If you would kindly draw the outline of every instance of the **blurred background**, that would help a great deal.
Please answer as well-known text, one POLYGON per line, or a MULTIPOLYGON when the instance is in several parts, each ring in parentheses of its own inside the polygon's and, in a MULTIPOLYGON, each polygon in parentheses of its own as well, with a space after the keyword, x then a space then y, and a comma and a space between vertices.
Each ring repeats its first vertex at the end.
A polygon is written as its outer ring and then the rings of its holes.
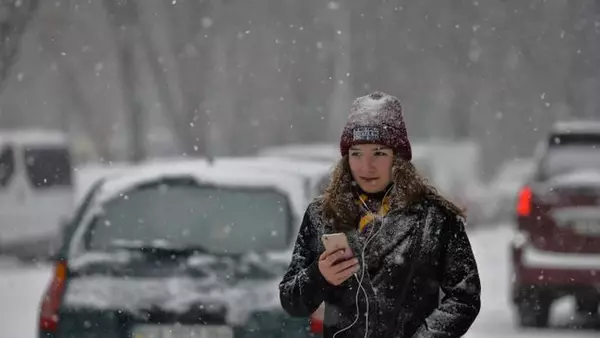
MULTIPOLYGON (((116 1, 52 1, 20 0, 17 15, 5 16, 5 39, 9 37, 8 49, 21 49, 2 53, 0 124, 3 128, 42 127, 66 130, 72 136, 79 161, 109 161, 136 160, 157 155, 249 154, 265 146, 291 143, 336 142, 353 98, 379 89, 402 99, 411 138, 415 140, 471 140, 481 146, 482 175, 489 178, 504 160, 531 155, 535 144, 557 118, 597 116, 600 58, 598 39, 600 9, 596 1, 420 1, 416 2, 368 1, 338 2, 316 1, 262 1, 246 5, 233 1, 116 1)), ((15 1, 4 1, 4 8, 15 1)))
MULTIPOLYGON (((80 198, 100 175, 97 168, 120 167, 171 158, 204 158, 240 156, 296 156, 336 159, 340 132, 354 98, 377 90, 395 95, 402 101, 409 134, 415 149, 415 164, 441 191, 469 210, 470 228, 480 229, 473 244, 486 260, 481 263, 489 281, 498 281, 487 267, 509 259, 504 256, 512 233, 500 225, 512 222, 516 193, 532 172, 534 151, 558 120, 600 119, 600 1, 541 0, 369 1, 266 0, 258 1, 209 0, 1 0, 0 5, 0 127, 5 135, 29 135, 42 144, 58 134, 66 136, 77 194, 80 198), (483 254, 496 239, 503 238, 496 253, 483 254)), ((503 294, 484 308, 484 322, 472 337, 516 337, 519 333, 503 331, 504 325, 493 323, 499 312, 511 323, 508 295, 503 294)), ((36 299, 14 317, 33 319, 24 332, 16 327, 11 333, 25 338, 35 325, 37 304, 49 277, 36 277, 36 299)), ((18 271, 22 279, 1 280, 0 287, 28 292, 27 271, 5 262, 2 278, 18 271)), ((60 153, 38 158, 63 164, 60 153)), ((507 285, 511 277, 507 269, 500 279, 507 285)), ((569 330, 555 337, 574 337, 569 330)), ((6 300, 0 293, 0 304, 15 304, 6 300)))

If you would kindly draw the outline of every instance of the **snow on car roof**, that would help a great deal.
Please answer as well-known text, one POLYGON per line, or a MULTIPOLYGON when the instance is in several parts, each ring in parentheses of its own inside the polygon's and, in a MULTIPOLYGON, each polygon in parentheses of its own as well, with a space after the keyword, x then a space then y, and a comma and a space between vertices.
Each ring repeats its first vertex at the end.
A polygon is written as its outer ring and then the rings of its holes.
POLYGON ((291 144, 279 146, 265 147, 258 152, 259 156, 280 156, 316 159, 330 161, 336 161, 341 157, 339 147, 332 143, 314 143, 312 144, 291 144))
POLYGON ((116 174, 122 171, 129 170, 132 166, 131 164, 123 163, 112 163, 108 164, 87 164, 75 167, 73 170, 76 176, 75 188, 77 205, 88 192, 93 185, 100 179, 116 174))
POLYGON ((206 160, 194 160, 154 162, 133 167, 109 176, 98 193, 98 201, 102 202, 114 198, 138 185, 166 178, 173 178, 185 176, 195 179, 199 182, 231 187, 243 187, 272 188, 288 196, 296 215, 302 215, 305 204, 303 182, 299 176, 276 172, 266 172, 261 168, 240 167, 239 165, 215 163, 211 166, 206 160))
POLYGON ((553 124, 551 133, 600 133, 600 120, 570 120, 568 121, 558 121, 553 124))
POLYGON ((12 144, 29 146, 36 145, 68 145, 68 138, 66 134, 56 130, 34 129, 17 129, 15 130, 0 130, 0 144, 12 143, 12 144))
POLYGON ((548 181, 547 184, 555 187, 564 186, 569 186, 576 185, 587 186, 594 185, 596 186, 600 184, 600 171, 593 169, 584 169, 575 171, 560 175, 553 178, 548 181))
MULTIPOLYGON (((335 163, 341 158, 339 145, 331 143, 314 143, 310 144, 291 144, 279 146, 265 147, 258 152, 259 157, 280 157, 312 161, 325 161, 331 163, 335 163)), ((422 145, 416 141, 412 146, 413 157, 422 157, 428 155, 427 151, 433 146, 430 144, 422 145)), ((444 141, 440 141, 435 144, 444 144, 444 141)))

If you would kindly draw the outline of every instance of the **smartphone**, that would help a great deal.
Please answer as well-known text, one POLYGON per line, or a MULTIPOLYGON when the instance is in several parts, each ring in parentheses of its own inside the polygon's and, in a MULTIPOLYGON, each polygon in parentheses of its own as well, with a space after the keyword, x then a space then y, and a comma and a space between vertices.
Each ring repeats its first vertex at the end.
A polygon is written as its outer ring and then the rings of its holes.
POLYGON ((346 252, 347 259, 353 256, 353 254, 346 236, 345 233, 334 233, 332 234, 324 234, 322 237, 322 241, 324 246, 327 251, 334 251, 344 249, 346 252))

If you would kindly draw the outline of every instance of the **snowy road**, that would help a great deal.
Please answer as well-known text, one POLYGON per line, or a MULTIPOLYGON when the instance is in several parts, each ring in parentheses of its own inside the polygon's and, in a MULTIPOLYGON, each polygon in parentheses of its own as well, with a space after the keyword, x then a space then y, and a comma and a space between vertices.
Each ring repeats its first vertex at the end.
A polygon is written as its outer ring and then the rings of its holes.
POLYGON ((480 315, 470 331, 464 338, 551 338, 566 337, 571 338, 598 337, 600 332, 592 330, 573 330, 566 327, 575 325, 575 320, 572 319, 572 304, 570 300, 558 302, 554 308, 552 320, 554 329, 550 330, 528 330, 524 331, 517 328, 514 323, 513 314, 509 296, 509 284, 511 279, 508 248, 512 233, 509 226, 500 227, 473 232, 470 236, 479 267, 482 281, 482 309, 480 315))
POLYGON ((25 268, 12 261, 2 261, 0 264, 0 314, 0 327, 2 331, 0 336, 5 337, 13 337, 32 338, 36 337, 37 317, 37 310, 39 302, 48 283, 51 273, 50 267, 31 267, 25 268))
MULTIPOLYGON (((598 337, 600 332, 592 330, 580 330, 562 329, 521 331, 515 328, 508 296, 508 284, 510 280, 508 260, 508 244, 511 234, 510 230, 506 226, 492 229, 476 231, 470 235, 478 261, 481 272, 483 288, 483 305, 481 314, 466 338, 551 338, 566 337, 573 338, 598 337)), ((0 261, 0 326, 3 337, 35 338, 37 319, 37 308, 43 291, 47 284, 51 271, 49 267, 22 267, 11 261, 0 261)), ((558 327, 564 327, 572 323, 571 317, 571 304, 567 301, 557 305, 553 318, 554 325, 558 327)))

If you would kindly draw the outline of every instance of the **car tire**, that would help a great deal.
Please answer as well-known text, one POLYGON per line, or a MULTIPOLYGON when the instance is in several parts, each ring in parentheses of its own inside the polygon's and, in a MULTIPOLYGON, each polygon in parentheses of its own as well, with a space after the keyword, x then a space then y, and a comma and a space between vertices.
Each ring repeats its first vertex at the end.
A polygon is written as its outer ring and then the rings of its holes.
POLYGON ((576 298, 576 310, 577 314, 588 316, 596 316, 599 312, 600 300, 597 296, 593 298, 576 298))
POLYGON ((517 303, 517 322, 519 327, 524 328, 547 328, 549 325, 551 305, 552 305, 552 300, 546 297, 539 295, 535 295, 521 300, 517 303))

